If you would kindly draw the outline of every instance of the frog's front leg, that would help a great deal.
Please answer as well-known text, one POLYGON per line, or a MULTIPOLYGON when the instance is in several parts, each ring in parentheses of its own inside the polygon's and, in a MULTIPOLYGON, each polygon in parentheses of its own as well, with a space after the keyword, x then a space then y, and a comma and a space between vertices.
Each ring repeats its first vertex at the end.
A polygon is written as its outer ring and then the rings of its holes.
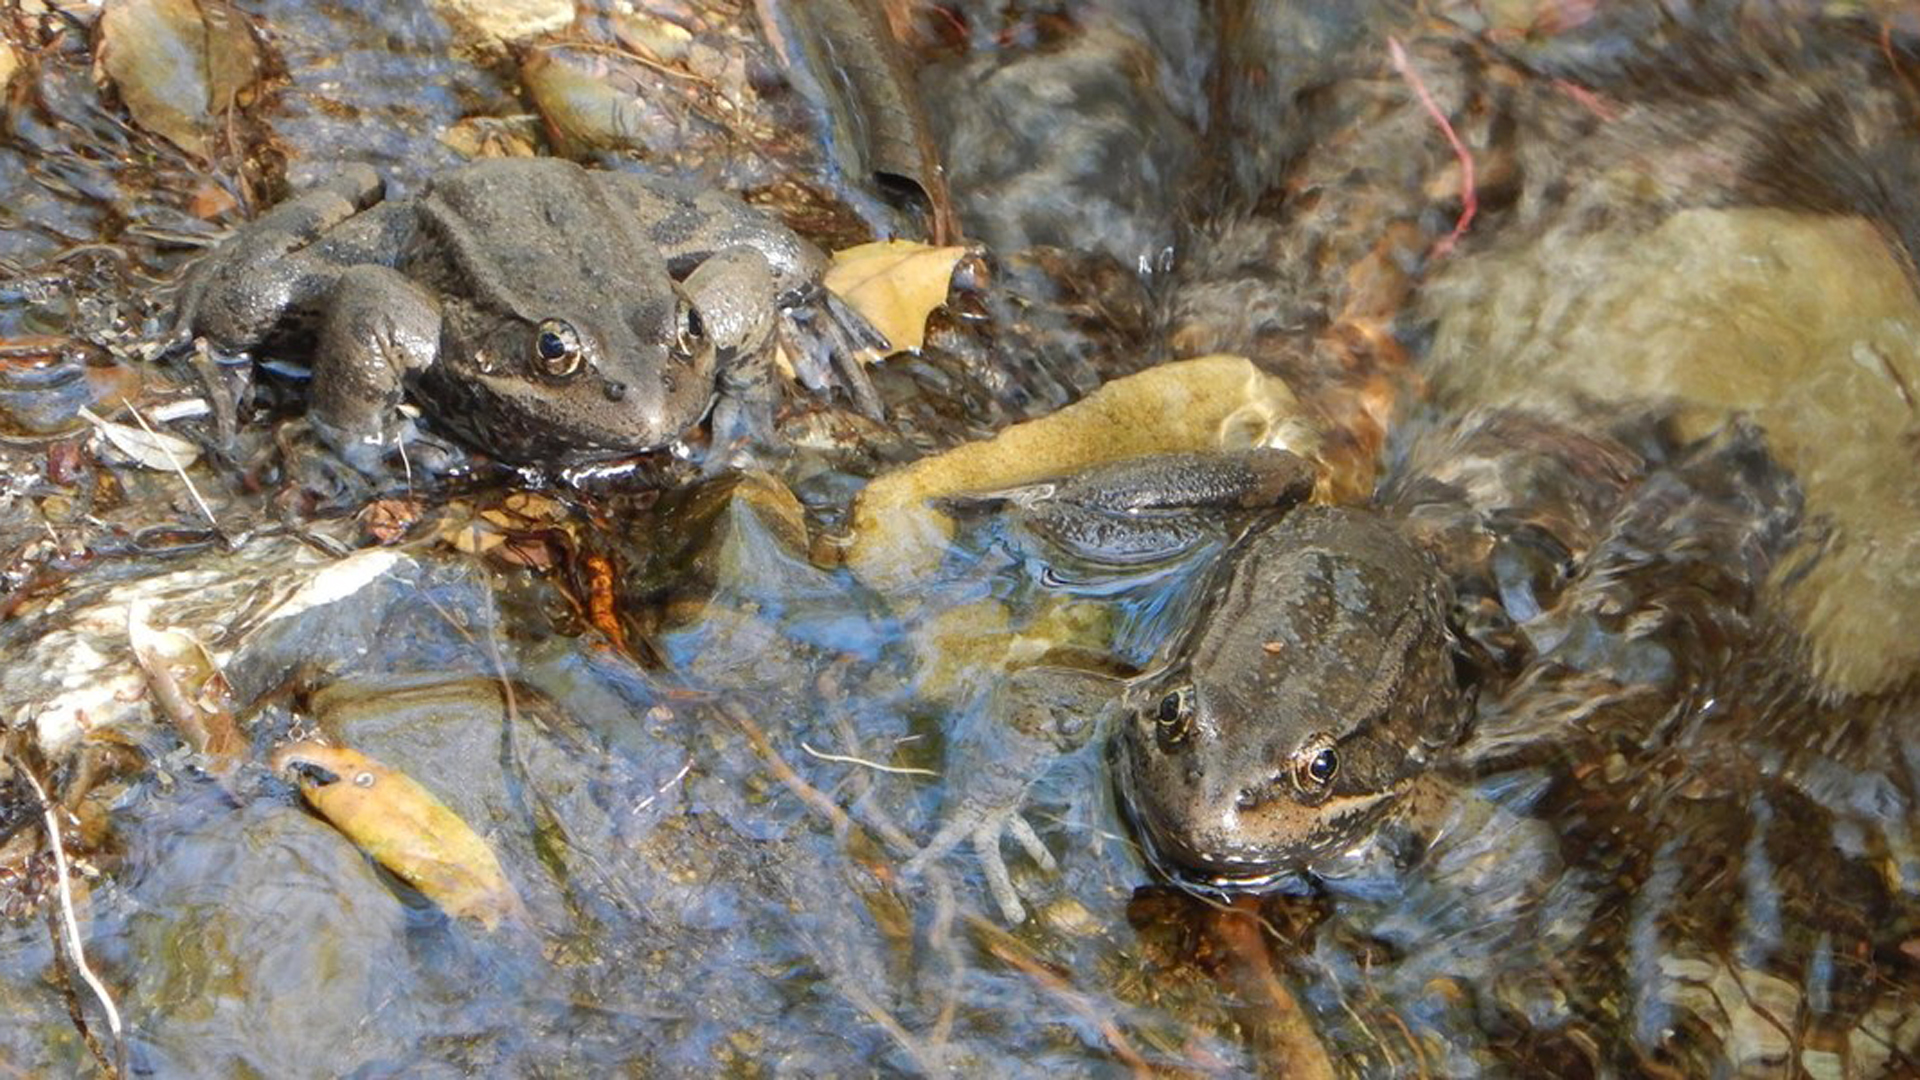
POLYGON ((1150 455, 1096 466, 1069 477, 943 499, 940 505, 949 511, 1000 510, 1014 526, 1037 537, 1068 556, 1098 566, 1126 568, 1167 560, 1189 550, 1204 538, 1217 535, 1235 512, 1284 510, 1305 500, 1314 488, 1316 472, 1311 462, 1285 450, 1262 448, 1230 453, 1150 455))
POLYGON ((352 468, 368 476, 383 476, 385 454, 411 436, 411 427, 399 410, 408 377, 428 369, 437 359, 442 314, 432 294, 396 271, 383 266, 361 265, 340 272, 331 293, 315 359, 309 422, 352 468))
POLYGON ((1098 672, 1039 665, 1021 670, 996 684, 977 727, 948 754, 949 805, 935 834, 902 868, 903 875, 914 876, 967 840, 972 841, 992 895, 1008 923, 1020 924, 1027 916, 1000 848, 1002 838, 1011 836, 1044 871, 1057 871, 1057 862, 1021 813, 1030 789, 1059 759, 1085 746, 1120 699, 1124 681, 1098 672))
POLYGON ((299 253, 336 226, 376 203, 384 192, 379 175, 365 165, 350 165, 328 180, 276 206, 242 227, 194 267, 183 288, 177 325, 183 336, 207 338, 216 348, 228 351, 248 350, 262 341, 289 311, 310 305, 330 288, 341 264, 330 260, 302 258, 299 253))
POLYGON ((771 437, 775 390, 771 347, 777 314, 778 281, 772 267, 756 248, 738 247, 712 253, 688 275, 681 285, 702 320, 707 337, 714 344, 717 393, 712 420, 713 462, 726 461, 728 447, 762 445, 771 437))

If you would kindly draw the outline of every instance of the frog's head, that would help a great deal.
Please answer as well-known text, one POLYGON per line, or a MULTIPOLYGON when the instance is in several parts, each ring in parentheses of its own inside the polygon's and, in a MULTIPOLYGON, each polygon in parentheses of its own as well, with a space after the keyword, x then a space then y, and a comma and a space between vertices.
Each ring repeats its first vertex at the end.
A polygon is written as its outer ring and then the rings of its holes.
POLYGON ((523 445, 546 460, 582 460, 665 447, 703 416, 715 391, 716 350, 697 308, 676 285, 644 299, 601 297, 546 305, 496 324, 474 360, 492 424, 522 424, 526 430, 482 435, 483 445, 523 445))
POLYGON ((1438 751, 1459 741, 1469 702, 1458 681, 1455 646, 1446 621, 1448 588, 1429 558, 1380 517, 1354 511, 1308 507, 1251 536, 1211 586, 1207 609, 1165 667, 1132 687, 1116 746, 1123 797, 1156 864, 1178 876, 1220 887, 1253 887, 1349 850, 1369 837, 1438 751))

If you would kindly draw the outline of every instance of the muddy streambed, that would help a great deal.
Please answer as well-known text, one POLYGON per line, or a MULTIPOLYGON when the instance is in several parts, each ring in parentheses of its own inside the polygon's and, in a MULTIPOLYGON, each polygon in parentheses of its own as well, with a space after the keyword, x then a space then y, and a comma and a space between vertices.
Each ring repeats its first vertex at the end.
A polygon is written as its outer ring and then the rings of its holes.
POLYGON ((253 367, 166 349, 181 272, 232 227, 350 162, 371 163, 400 197, 471 157, 551 153, 734 191, 831 251, 890 234, 925 240, 942 216, 865 171, 820 76, 872 58, 817 50, 796 70, 794 7, 781 3, 46 3, 0 15, 7 114, 0 149, 0 912, 0 1069, 21 1075, 589 1075, 620 1074, 1911 1075, 1920 1070, 1920 655, 1911 614, 1920 598, 1919 22, 1900 4, 1152 4, 1128 0, 847 4, 889 27, 968 248, 920 348, 871 368, 884 419, 846 393, 783 388, 779 454, 704 476, 699 442, 563 482, 496 464, 369 484, 304 429, 305 357, 286 349, 253 367), (1121 574, 1071 563, 1004 515, 943 515, 928 500, 1054 476, 1120 455, 1285 445, 1316 463, 1316 501, 1374 506, 1447 570, 1471 729, 1433 761, 1392 857, 1231 893, 1191 887, 1144 856, 1114 774, 1115 712, 1052 671, 1148 678, 1207 605, 1203 583, 1247 523, 1213 525, 1180 557, 1121 574), (492 885, 422 884, 303 793, 327 763, 366 792, 409 778, 474 830, 492 885))

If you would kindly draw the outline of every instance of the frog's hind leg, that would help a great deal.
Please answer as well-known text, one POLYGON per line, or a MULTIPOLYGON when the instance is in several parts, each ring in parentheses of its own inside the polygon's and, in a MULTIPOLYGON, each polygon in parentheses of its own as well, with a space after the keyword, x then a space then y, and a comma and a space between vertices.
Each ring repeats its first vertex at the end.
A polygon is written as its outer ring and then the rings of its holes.
POLYGON ((383 266, 363 265, 342 270, 330 295, 315 361, 309 420, 320 436, 357 470, 369 476, 382 475, 385 451, 399 446, 412 430, 399 411, 407 376, 429 367, 437 358, 442 313, 432 294, 396 271, 383 266))
POLYGON ((1095 567, 1132 568, 1177 558, 1208 540, 1230 534, 1237 515, 1244 520, 1250 511, 1283 511, 1305 500, 1314 488, 1316 473, 1311 463, 1287 451, 1263 448, 1233 453, 1151 455, 1096 466, 1064 478, 939 499, 938 506, 949 514, 999 510, 1016 527, 1073 559, 1095 567))

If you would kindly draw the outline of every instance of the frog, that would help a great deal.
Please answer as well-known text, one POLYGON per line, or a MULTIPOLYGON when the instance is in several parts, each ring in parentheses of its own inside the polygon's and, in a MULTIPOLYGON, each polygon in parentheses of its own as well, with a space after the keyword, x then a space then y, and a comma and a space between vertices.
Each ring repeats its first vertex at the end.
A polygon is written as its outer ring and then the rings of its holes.
POLYGON ((1304 506, 1249 534, 1215 572, 1197 612, 1158 671, 1128 687, 1112 749, 1123 797, 1150 860, 1208 884, 1255 888, 1296 870, 1345 855, 1378 831, 1467 730, 1472 696, 1459 674, 1463 648, 1449 620, 1454 594, 1438 563, 1384 516, 1367 508, 1304 506))
POLYGON ((1002 752, 989 781, 969 781, 944 825, 906 868, 913 873, 964 838, 972 838, 994 897, 1010 923, 1025 917, 996 842, 1009 835, 1045 870, 1055 862, 1018 812, 1041 758, 1075 750, 1098 731, 1109 731, 1122 798, 1152 863, 1177 869, 1187 881, 1229 888, 1255 888, 1316 861, 1343 857, 1411 801, 1433 765, 1466 732, 1472 696, 1459 667, 1463 647, 1450 622, 1454 598, 1441 564, 1385 515, 1366 508, 1310 505, 1318 469, 1287 450, 1263 448, 1230 453, 1153 455, 1110 463, 1075 475, 943 500, 949 513, 998 512, 1014 533, 1092 571, 1136 572, 1194 547, 1224 521, 1229 543, 1205 574, 1200 597, 1159 660, 1136 675, 1044 665, 1020 669, 996 686, 990 707, 1028 754, 1002 752))
POLYGON ((390 452, 421 437, 400 409, 410 399, 436 430, 509 464, 566 466, 668 447, 712 412, 715 447, 762 435, 770 422, 770 344, 780 313, 821 301, 825 254, 790 229, 731 195, 632 173, 590 169, 561 158, 481 159, 435 175, 416 196, 389 198, 382 178, 368 165, 349 165, 275 206, 222 242, 189 274, 175 329, 182 339, 203 339, 219 353, 245 353, 291 337, 314 345, 308 419, 319 437, 360 473, 379 474, 390 452))
POLYGON ((1218 893, 1377 879, 1406 866, 1462 807, 1458 770, 1474 752, 1482 698, 1532 659, 1527 637, 1507 612, 1550 612, 1642 465, 1620 442, 1567 431, 1551 419, 1504 414, 1477 417, 1409 452, 1409 469, 1364 505, 1313 502, 1320 467, 1280 448, 1152 455, 1115 461, 1070 475, 940 500, 950 515, 997 514, 1010 543, 1038 554, 1055 580, 1088 582, 1104 593, 1119 579, 1160 572, 1194 550, 1212 551, 1187 587, 1195 597, 1147 662, 1126 673, 1044 662, 1017 670, 996 684, 987 707, 1006 732, 987 781, 963 781, 942 826, 907 866, 911 872, 970 838, 1004 916, 1017 923, 1025 916, 998 845, 1007 836, 1045 870, 1056 862, 1020 816, 1029 788, 1059 757, 1103 740, 1120 806, 1152 867, 1185 888, 1218 893))

